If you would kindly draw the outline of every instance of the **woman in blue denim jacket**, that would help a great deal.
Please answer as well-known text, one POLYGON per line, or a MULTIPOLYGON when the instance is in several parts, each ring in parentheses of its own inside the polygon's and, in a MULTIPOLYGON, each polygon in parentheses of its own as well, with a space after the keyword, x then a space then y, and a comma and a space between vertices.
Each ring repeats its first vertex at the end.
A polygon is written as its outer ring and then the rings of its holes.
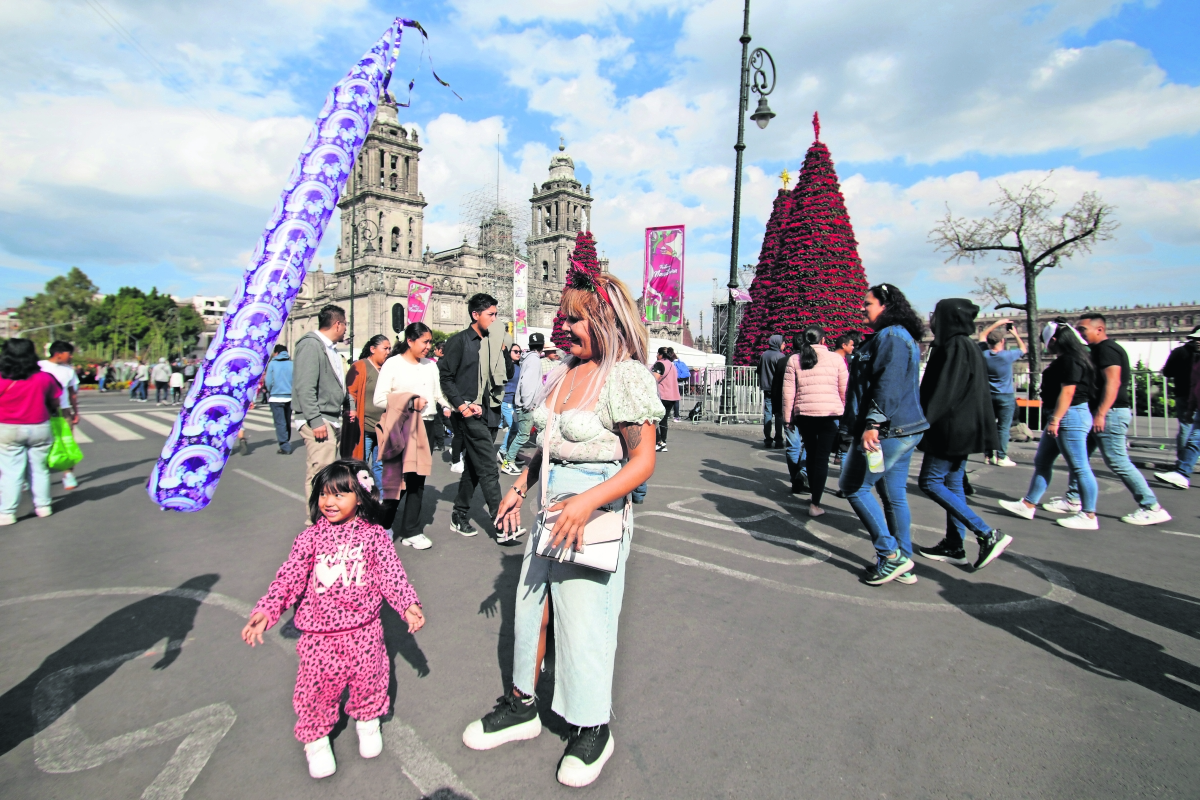
POLYGON ((868 289, 862 310, 875 332, 851 355, 846 410, 841 423, 842 438, 852 442, 842 468, 839 487, 870 534, 877 553, 876 563, 868 567, 864 582, 877 586, 893 580, 914 584, 910 528, 911 520, 906 491, 907 477, 912 454, 928 424, 922 412, 919 395, 920 339, 923 333, 923 323, 900 290, 886 283, 868 289), (868 453, 882 452, 883 472, 873 472, 868 469, 868 453), (876 486, 882 506, 870 492, 876 486))

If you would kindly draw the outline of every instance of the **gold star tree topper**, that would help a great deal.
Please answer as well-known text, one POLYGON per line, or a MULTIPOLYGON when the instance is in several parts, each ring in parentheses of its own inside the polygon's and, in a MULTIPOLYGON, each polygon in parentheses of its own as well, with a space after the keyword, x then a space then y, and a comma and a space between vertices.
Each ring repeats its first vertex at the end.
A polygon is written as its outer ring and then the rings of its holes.
POLYGON ((779 176, 782 181, 783 185, 783 189, 786 191, 788 188, 790 180, 790 175, 785 166, 779 176))

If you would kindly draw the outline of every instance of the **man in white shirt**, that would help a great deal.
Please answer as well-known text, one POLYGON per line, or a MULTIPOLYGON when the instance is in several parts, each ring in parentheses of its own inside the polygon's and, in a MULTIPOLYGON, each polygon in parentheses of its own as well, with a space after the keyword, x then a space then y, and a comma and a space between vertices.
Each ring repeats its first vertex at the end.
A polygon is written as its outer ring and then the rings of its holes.
MULTIPOLYGON (((60 399, 60 409, 62 416, 68 420, 73 427, 79 422, 78 401, 79 379, 70 362, 75 347, 66 341, 56 341, 51 344, 48 359, 39 361, 39 366, 42 370, 54 376, 63 389, 60 399)), ((63 488, 68 491, 75 489, 78 484, 72 470, 63 472, 62 482, 63 488)))

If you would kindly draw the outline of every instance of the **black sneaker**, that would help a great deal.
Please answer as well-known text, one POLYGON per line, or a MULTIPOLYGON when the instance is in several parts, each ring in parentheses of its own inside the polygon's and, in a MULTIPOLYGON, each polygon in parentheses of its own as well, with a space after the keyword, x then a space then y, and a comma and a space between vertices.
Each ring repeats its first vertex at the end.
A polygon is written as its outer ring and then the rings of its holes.
POLYGON ((600 726, 573 729, 564 756, 560 762, 557 774, 558 781, 564 785, 574 787, 588 786, 598 778, 605 764, 612 754, 614 747, 614 740, 606 723, 600 726))
POLYGON ((452 512, 452 530, 457 533, 465 537, 472 537, 477 535, 478 531, 472 527, 468 517, 462 517, 452 512))
POLYGON ((979 555, 974 567, 975 570, 981 570, 1001 555, 1013 540, 1011 536, 1006 534, 999 530, 994 530, 985 536, 977 537, 979 545, 979 555))
POLYGON ((944 538, 938 544, 932 547, 916 547, 916 552, 923 557, 932 560, 950 563, 961 566, 965 566, 970 564, 961 543, 957 546, 950 543, 948 539, 944 538))
POLYGON ((540 733, 542 728, 535 698, 520 698, 511 693, 497 699, 497 703, 493 710, 480 719, 470 723, 464 731, 462 738, 465 745, 474 750, 488 750, 510 742, 536 738, 540 733))
POLYGON ((865 582, 869 585, 875 586, 884 584, 912 570, 913 566, 912 560, 897 551, 893 556, 886 558, 880 558, 874 568, 866 575, 865 582))

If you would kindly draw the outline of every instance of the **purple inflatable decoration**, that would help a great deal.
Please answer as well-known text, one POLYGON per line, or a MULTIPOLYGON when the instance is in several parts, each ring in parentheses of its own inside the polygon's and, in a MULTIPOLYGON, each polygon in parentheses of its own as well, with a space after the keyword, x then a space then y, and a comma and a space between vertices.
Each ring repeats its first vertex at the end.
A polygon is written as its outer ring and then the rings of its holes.
POLYGON ((425 37, 425 32, 417 22, 398 17, 385 34, 330 92, 258 244, 251 263, 208 350, 148 483, 148 494, 161 508, 179 511, 198 511, 210 503, 276 339, 279 335, 376 114, 377 103, 386 90, 398 55, 403 26, 415 28, 425 37))

